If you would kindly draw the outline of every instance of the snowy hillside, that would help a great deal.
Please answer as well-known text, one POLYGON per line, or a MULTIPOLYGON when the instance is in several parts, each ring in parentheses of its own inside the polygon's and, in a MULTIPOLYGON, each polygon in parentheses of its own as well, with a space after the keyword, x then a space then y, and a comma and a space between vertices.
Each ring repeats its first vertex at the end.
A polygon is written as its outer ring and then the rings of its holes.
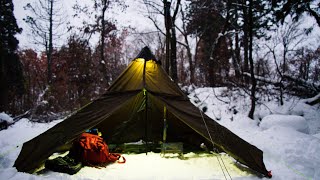
MULTIPOLYGON (((189 94, 190 100, 197 106, 205 111, 207 115, 226 127, 242 138, 261 149, 264 153, 264 161, 268 170, 272 170, 273 178, 271 179, 282 180, 319 179, 320 175, 320 132, 320 113, 319 106, 310 106, 306 104, 301 100, 292 97, 287 99, 284 106, 279 107, 276 101, 262 101, 258 104, 255 114, 256 120, 247 119, 247 113, 250 107, 249 99, 242 96, 236 91, 229 91, 224 88, 199 88, 189 94)), ((27 119, 22 119, 7 129, 0 131, 0 179, 30 179, 34 180, 39 179, 226 179, 218 163, 217 157, 221 157, 233 179, 249 180, 262 178, 249 169, 238 164, 229 156, 223 153, 219 155, 213 154, 199 154, 189 153, 184 155, 185 159, 180 159, 175 156, 163 158, 157 153, 139 154, 125 154, 127 161, 125 164, 113 164, 101 169, 86 167, 81 169, 77 174, 72 176, 65 174, 48 171, 40 175, 33 175, 18 172, 12 166, 20 151, 23 143, 27 141, 50 128, 63 120, 58 120, 47 124, 35 123, 31 122, 27 119)), ((3 114, 1 115, 7 119, 11 119, 3 114)), ((230 179, 228 175, 225 176, 230 179)))

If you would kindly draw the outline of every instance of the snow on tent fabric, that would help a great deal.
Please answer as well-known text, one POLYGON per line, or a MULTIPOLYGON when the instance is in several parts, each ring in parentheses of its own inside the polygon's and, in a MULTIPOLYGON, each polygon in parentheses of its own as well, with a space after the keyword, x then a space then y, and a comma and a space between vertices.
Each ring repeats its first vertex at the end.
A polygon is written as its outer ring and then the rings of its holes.
POLYGON ((162 140, 163 126, 163 107, 167 107, 167 121, 169 127, 166 133, 167 137, 167 141, 176 142, 182 142, 189 145, 199 146, 203 142, 208 145, 213 143, 241 163, 266 176, 270 176, 267 171, 263 161, 263 151, 245 141, 204 114, 202 115, 198 108, 194 106, 176 84, 169 77, 151 52, 149 48, 145 47, 133 61, 128 66, 110 87, 106 93, 96 100, 83 107, 71 116, 40 135, 29 141, 25 142, 19 155, 15 162, 14 166, 19 171, 32 173, 38 167, 52 154, 57 151, 60 147, 71 142, 87 129, 93 128, 97 128, 102 132, 107 143, 122 143, 138 141, 142 139, 147 142, 158 142, 162 140), (205 120, 208 129, 204 124, 205 120), (211 143, 210 135, 213 142, 211 143))

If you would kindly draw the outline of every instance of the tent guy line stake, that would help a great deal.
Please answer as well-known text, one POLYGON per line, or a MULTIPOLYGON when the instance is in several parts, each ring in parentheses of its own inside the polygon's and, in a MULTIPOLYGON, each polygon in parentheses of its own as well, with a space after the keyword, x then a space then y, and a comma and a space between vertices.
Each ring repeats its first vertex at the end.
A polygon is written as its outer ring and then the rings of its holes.
POLYGON ((215 148, 214 150, 214 145, 213 140, 210 133, 204 118, 203 116, 203 112, 199 109, 202 119, 204 123, 210 139, 213 146, 214 151, 219 155, 216 156, 220 167, 221 167, 221 169, 226 180, 227 178, 224 171, 226 171, 226 172, 230 178, 232 180, 231 176, 227 169, 223 160, 218 152, 216 152, 215 148), (223 164, 224 168, 224 170, 221 164, 220 161, 221 160, 223 164), (220 160, 219 159, 220 156, 220 160))
MULTIPOLYGON (((204 123, 208 133, 210 139, 213 146, 214 146, 214 144, 210 133, 209 132, 208 127, 207 129, 207 125, 203 117, 201 110, 199 108, 200 113, 202 117, 202 119, 204 123)), ((216 158, 217 158, 219 165, 223 173, 225 179, 227 180, 227 178, 224 171, 225 171, 223 168, 219 159, 219 154, 220 153, 216 152, 217 154, 216 158)), ((213 150, 215 151, 214 148, 213 150)))

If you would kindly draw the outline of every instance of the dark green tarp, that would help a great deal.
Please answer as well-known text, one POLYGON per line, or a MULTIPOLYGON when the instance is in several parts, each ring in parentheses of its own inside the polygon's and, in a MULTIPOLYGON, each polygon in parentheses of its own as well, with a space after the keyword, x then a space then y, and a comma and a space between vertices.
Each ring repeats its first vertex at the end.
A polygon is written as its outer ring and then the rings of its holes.
POLYGON ((20 153, 14 165, 18 171, 28 172, 32 173, 37 168, 42 165, 47 158, 61 147, 71 142, 83 132, 90 128, 97 127, 102 133, 107 143, 121 143, 138 141, 142 139, 146 141, 158 142, 162 140, 163 126, 163 107, 165 106, 168 112, 167 119, 169 126, 167 133, 167 141, 178 141, 197 146, 204 142, 210 145, 211 141, 208 132, 209 131, 214 144, 229 154, 238 161, 263 175, 268 176, 268 172, 263 162, 263 152, 259 149, 245 141, 201 112, 191 103, 187 97, 165 72, 158 61, 157 62, 149 49, 145 47, 138 56, 138 57, 131 62, 127 68, 110 87, 104 95, 77 111, 76 113, 50 129, 24 144, 20 153), (204 121, 207 123, 208 131, 206 127, 204 121))

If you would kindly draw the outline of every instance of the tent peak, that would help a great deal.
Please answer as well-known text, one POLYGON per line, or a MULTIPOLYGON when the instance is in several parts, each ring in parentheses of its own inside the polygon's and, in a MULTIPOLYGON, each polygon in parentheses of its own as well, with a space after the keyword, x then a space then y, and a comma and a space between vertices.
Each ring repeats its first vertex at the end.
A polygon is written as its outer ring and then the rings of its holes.
POLYGON ((146 60, 146 61, 153 60, 160 64, 161 64, 161 62, 157 60, 153 54, 148 46, 145 46, 140 52, 135 59, 140 58, 142 58, 146 60))

